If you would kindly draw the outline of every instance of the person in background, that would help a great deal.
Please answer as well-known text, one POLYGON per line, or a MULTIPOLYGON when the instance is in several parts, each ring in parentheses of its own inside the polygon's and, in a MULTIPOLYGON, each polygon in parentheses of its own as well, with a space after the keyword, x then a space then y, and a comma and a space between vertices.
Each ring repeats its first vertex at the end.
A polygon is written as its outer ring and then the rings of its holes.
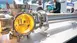
POLYGON ((37 10, 37 11, 42 10, 44 9, 42 7, 38 7, 37 10))
POLYGON ((71 11, 72 14, 74 12, 74 8, 72 8, 71 11))
POLYGON ((29 9, 29 13, 32 13, 32 9, 29 9))
POLYGON ((40 0, 38 0, 38 5, 39 7, 35 10, 40 11, 38 10, 43 10, 42 5, 42 1, 40 0))
POLYGON ((53 4, 54 6, 53 10, 49 11, 52 13, 60 13, 61 7, 61 6, 60 2, 58 2, 55 0, 53 0, 53 4))

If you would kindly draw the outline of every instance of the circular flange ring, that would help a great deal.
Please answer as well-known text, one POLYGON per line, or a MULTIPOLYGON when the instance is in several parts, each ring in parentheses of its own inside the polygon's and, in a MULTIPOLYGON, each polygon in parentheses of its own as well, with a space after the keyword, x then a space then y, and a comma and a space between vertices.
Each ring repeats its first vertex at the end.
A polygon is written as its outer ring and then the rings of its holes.
POLYGON ((34 29, 35 24, 35 20, 34 19, 30 14, 24 13, 20 13, 22 14, 18 14, 15 18, 13 22, 13 27, 16 32, 20 34, 26 34, 30 32, 34 29))

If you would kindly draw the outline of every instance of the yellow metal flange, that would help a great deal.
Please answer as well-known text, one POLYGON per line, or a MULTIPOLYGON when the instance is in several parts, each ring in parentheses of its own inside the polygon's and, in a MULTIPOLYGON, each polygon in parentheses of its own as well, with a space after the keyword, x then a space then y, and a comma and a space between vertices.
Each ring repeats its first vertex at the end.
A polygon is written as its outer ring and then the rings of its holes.
POLYGON ((23 14, 19 14, 15 19, 13 25, 14 23, 14 27, 15 31, 19 33, 20 34, 26 34, 32 31, 34 27, 35 24, 34 19, 31 15, 24 13, 23 14))

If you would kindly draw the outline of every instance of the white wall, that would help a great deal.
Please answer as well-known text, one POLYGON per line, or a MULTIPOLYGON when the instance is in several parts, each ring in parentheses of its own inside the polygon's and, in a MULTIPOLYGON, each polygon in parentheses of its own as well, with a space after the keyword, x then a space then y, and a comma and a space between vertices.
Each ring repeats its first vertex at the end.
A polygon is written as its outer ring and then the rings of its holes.
POLYGON ((75 2, 74 3, 74 9, 77 9, 77 1, 75 2))

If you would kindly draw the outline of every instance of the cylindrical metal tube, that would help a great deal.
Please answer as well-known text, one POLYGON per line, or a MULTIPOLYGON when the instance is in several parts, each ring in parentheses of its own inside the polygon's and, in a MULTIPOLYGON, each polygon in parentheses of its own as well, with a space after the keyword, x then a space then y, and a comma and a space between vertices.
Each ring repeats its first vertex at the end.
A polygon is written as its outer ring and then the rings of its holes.
POLYGON ((57 15, 48 15, 48 21, 55 20, 59 20, 68 19, 77 18, 77 14, 61 14, 57 15))

